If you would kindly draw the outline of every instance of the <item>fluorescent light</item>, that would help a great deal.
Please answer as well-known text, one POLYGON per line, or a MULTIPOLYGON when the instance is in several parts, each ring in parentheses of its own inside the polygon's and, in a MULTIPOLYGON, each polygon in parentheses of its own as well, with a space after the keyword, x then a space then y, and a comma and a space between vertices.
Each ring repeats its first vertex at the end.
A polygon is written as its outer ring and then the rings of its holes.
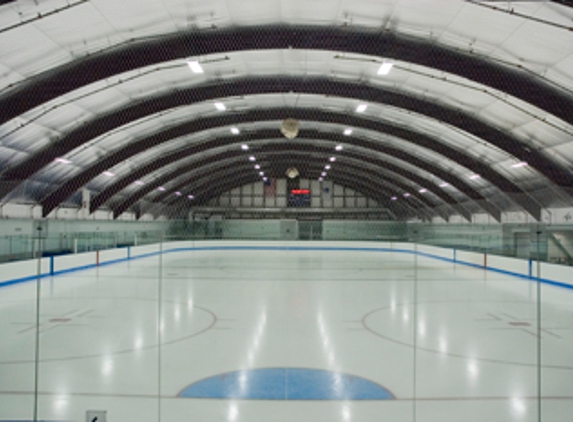
POLYGON ((204 71, 202 67, 198 61, 194 60, 188 60, 187 63, 192 72, 197 74, 204 73, 204 71))
POLYGON ((238 128, 234 127, 233 126, 230 130, 232 134, 236 135, 240 134, 240 130, 238 128))
POLYGON ((255 160, 256 162, 256 157, 252 156, 251 157, 250 155, 249 160, 254 162, 255 160))
POLYGON ((158 190, 160 191, 164 191, 167 190, 163 187, 159 187, 158 190))
POLYGON ((472 174, 474 175, 470 175, 469 178, 469 179, 473 180, 477 179, 481 177, 479 174, 472 174))
POLYGON ((318 181, 323 182, 324 181, 323 177, 319 177, 318 180, 318 181))
POLYGON ((343 134, 347 136, 350 136, 353 132, 354 131, 350 128, 348 128, 344 130, 343 134))
POLYGON ((367 104, 361 104, 357 106, 356 111, 357 113, 361 113, 365 112, 368 106, 367 104))
POLYGON ((257 164, 253 167, 257 170, 258 170, 262 167, 261 166, 257 164))
POLYGON ((427 191, 428 190, 424 188, 424 189, 419 190, 419 193, 426 193, 427 191))
POLYGON ((217 110, 221 111, 225 111, 226 109, 226 108, 225 104, 224 104, 220 102, 216 102, 215 104, 214 102, 214 106, 218 109, 217 110))
POLYGON ((249 146, 245 144, 243 144, 242 146, 241 144, 241 149, 247 151, 245 150, 249 150, 249 146))
POLYGON ((103 174, 109 177, 111 177, 115 176, 115 174, 109 171, 104 171, 103 174))
POLYGON ((394 63, 390 61, 384 61, 380 67, 378 71, 378 75, 386 75, 390 72, 393 67, 394 63))
POLYGON ((142 185, 146 184, 142 181, 138 180, 134 182, 136 185, 142 185))
POLYGON ((331 168, 331 166, 330 165, 326 165, 325 168, 326 170, 330 170, 331 168))
POLYGON ((260 177, 261 176, 264 176, 264 172, 259 172, 260 177))
POLYGON ((439 186, 443 188, 446 187, 450 186, 449 185, 449 184, 444 182, 445 183, 441 183, 439 186))
POLYGON ((331 162, 335 162, 336 161, 336 157, 330 157, 329 161, 331 162))
POLYGON ((180 196, 182 196, 181 192, 177 191, 179 192, 175 192, 175 195, 180 196))
POLYGON ((322 177, 326 177, 327 175, 327 173, 326 172, 322 172, 321 175, 322 177))
POLYGON ((528 166, 528 163, 526 162, 520 162, 515 164, 514 164, 510 167, 514 168, 518 168, 521 167, 528 166))
POLYGON ((410 193, 404 193, 403 195, 404 197, 408 197, 411 196, 410 193))
POLYGON ((263 177, 262 180, 265 182, 268 180, 267 177, 263 177))
POLYGON ((71 164, 71 161, 63 158, 59 158, 59 157, 54 160, 54 161, 59 163, 66 164, 71 164))
POLYGON ((194 196, 192 195, 188 195, 188 199, 194 199, 194 196))
POLYGON ((391 200, 393 201, 395 201, 399 198, 395 197, 392 197, 391 200))
POLYGON ((343 150, 343 146, 341 145, 337 145, 335 148, 336 151, 341 151, 343 150))

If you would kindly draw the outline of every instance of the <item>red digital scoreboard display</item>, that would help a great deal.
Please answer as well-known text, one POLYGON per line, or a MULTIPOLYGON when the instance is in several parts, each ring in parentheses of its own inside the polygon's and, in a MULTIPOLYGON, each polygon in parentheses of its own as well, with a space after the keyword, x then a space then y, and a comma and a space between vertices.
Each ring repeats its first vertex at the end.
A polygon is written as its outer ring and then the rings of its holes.
POLYGON ((310 207, 311 203, 311 194, 309 189, 293 189, 289 191, 288 200, 288 205, 292 207, 310 207))

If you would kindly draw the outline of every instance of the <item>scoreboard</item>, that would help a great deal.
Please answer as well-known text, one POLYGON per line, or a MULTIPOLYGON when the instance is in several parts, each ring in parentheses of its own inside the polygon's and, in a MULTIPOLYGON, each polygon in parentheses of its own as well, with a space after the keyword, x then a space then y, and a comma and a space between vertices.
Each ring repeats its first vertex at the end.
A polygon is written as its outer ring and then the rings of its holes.
POLYGON ((309 189, 291 189, 288 194, 288 207, 311 207, 311 194, 309 189))

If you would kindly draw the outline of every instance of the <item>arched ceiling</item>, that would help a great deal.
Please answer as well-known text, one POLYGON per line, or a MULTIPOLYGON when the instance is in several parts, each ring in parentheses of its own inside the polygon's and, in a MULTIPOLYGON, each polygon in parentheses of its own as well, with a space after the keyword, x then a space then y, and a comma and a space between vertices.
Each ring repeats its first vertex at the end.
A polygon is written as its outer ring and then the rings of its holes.
POLYGON ((281 177, 290 163, 305 169, 304 178, 318 178, 336 144, 343 146, 326 177, 385 203, 390 208, 402 207, 417 217, 460 215, 470 221, 472 213, 485 212, 499 220, 503 211, 522 210, 539 220, 543 207, 572 205, 573 193, 573 11, 567 1, 511 2, 510 8, 499 2, 444 0, 317 1, 309 2, 270 0, 225 1, 151 0, 32 1, 22 0, 0 4, 0 201, 41 203, 45 216, 63 204, 74 204, 82 187, 93 192, 92 210, 109 206, 116 216, 154 202, 154 208, 190 207, 205 203, 217 193, 261 178, 245 158, 244 144, 266 164, 268 177, 281 177), (289 116, 299 119, 303 130, 298 140, 278 139, 280 121, 289 116), (393 63, 389 74, 378 74, 383 63, 393 63), (198 62, 202 73, 193 73, 187 61, 198 62), (193 200, 174 193, 193 192, 193 200), (217 101, 225 105, 225 112, 214 108, 217 101), (363 113, 356 111, 359 104, 368 106, 363 113))

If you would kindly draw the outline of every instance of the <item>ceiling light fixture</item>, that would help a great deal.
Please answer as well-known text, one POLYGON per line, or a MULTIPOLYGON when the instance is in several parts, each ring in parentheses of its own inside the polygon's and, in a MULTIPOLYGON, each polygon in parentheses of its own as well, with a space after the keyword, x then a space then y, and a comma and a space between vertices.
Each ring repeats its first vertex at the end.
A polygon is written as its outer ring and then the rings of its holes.
POLYGON ((250 155, 249 160, 254 162, 255 160, 256 162, 256 157, 252 156, 251 157, 250 155))
POLYGON ((426 193, 427 191, 428 190, 424 188, 424 189, 419 190, 419 193, 426 193))
POLYGON ((236 135, 240 134, 240 130, 238 128, 234 127, 233 126, 230 130, 232 134, 236 135))
POLYGON ((445 183, 441 183, 439 186, 443 188, 446 187, 450 186, 449 185, 449 184, 444 182, 445 183))
POLYGON ((71 161, 63 158, 59 158, 59 157, 55 159, 54 160, 54 161, 59 163, 66 164, 71 164, 71 161))
POLYGON ((111 177, 115 176, 115 174, 109 171, 105 171, 102 173, 106 176, 111 177))
POLYGON ((336 151, 341 151, 343 150, 343 146, 341 145, 337 145, 335 148, 336 151))
POLYGON ((406 198, 411 196, 410 193, 404 193, 403 196, 406 197, 406 198))
POLYGON ((474 175, 470 175, 469 178, 469 179, 473 180, 478 179, 481 177, 479 174, 472 174, 474 175))
POLYGON ((326 172, 322 172, 321 175, 322 177, 326 177, 327 175, 327 173, 326 172))
POLYGON ((189 60, 188 59, 187 64, 193 73, 199 74, 204 73, 204 71, 202 67, 198 61, 194 60, 189 60))
POLYGON ((261 168, 260 165, 257 164, 253 167, 257 170, 259 170, 261 168))
POLYGON ((249 146, 245 144, 242 144, 241 147, 241 149, 247 151, 245 150, 249 150, 249 146))
POLYGON ((330 157, 329 160, 331 162, 335 162, 336 161, 336 157, 330 157))
POLYGON ((391 200, 393 201, 395 201, 399 198, 395 197, 392 197, 391 200))
POLYGON ((159 187, 158 190, 160 191, 164 191, 167 190, 163 187, 159 187))
POLYGON ((188 195, 188 199, 194 199, 194 196, 192 195, 188 195))
POLYGON ((528 163, 526 162, 521 162, 511 165, 512 168, 518 168, 526 166, 528 166, 528 163))
POLYGON ((182 196, 182 193, 178 191, 174 193, 176 194, 174 195, 181 196, 182 196))
POLYGON ((319 182, 323 182, 324 181, 323 177, 319 177, 318 180, 319 182))
POLYGON ((331 168, 331 166, 330 165, 326 165, 325 168, 326 170, 330 170, 331 168))
POLYGON ((217 110, 221 111, 225 111, 226 109, 226 105, 220 102, 217 102, 213 104, 215 106, 217 110))
POLYGON ((260 177, 261 176, 264 176, 264 172, 260 171, 262 172, 259 172, 260 177))
POLYGON ((388 75, 393 67, 394 63, 390 61, 384 61, 380 67, 378 71, 378 75, 388 75))
POLYGON ((367 104, 361 104, 357 106, 356 111, 358 113, 362 113, 366 111, 368 106, 367 104))
POLYGON ((141 185, 139 186, 146 184, 142 181, 138 180, 134 182, 136 185, 141 185))
POLYGON ((343 134, 346 136, 350 136, 353 132, 354 131, 350 128, 348 128, 344 130, 343 134))

